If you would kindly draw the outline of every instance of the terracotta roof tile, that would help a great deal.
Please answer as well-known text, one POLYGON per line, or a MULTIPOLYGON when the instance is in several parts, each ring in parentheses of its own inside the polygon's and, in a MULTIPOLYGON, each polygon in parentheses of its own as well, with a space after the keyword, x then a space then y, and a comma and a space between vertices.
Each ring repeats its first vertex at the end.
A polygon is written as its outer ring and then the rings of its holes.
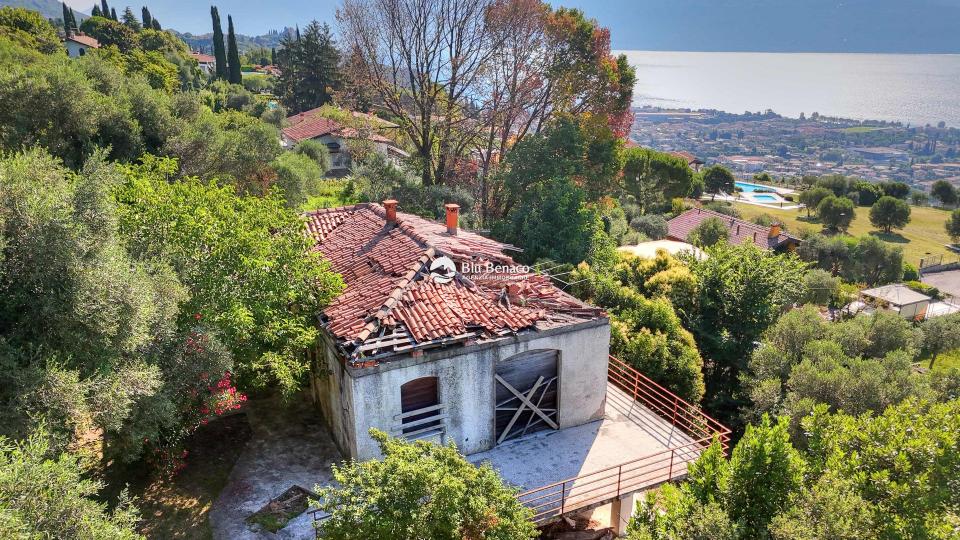
POLYGON ((603 317, 603 310, 583 303, 555 287, 547 277, 529 273, 519 273, 505 278, 503 274, 461 274, 449 283, 437 283, 430 277, 429 264, 443 254, 458 263, 491 261, 501 265, 514 265, 513 260, 503 252, 512 247, 461 229, 455 237, 447 233, 445 225, 409 214, 399 212, 396 225, 387 225, 384 208, 375 204, 359 205, 315 211, 307 214, 307 230, 316 241, 315 247, 343 277, 347 289, 323 311, 322 322, 354 360, 372 352, 388 354, 438 341, 493 338, 528 329, 544 328, 603 317), (375 342, 393 335, 406 336, 406 340, 389 339, 391 347, 377 348, 375 342))
POLYGON ((690 233, 705 220, 714 217, 720 219, 729 230, 729 243, 734 244, 741 244, 745 242, 751 242, 764 249, 774 249, 789 241, 799 243, 799 239, 791 235, 782 232, 776 236, 770 237, 770 227, 760 225, 706 209, 696 208, 687 211, 680 215, 668 221, 668 238, 681 241, 686 241, 690 233))

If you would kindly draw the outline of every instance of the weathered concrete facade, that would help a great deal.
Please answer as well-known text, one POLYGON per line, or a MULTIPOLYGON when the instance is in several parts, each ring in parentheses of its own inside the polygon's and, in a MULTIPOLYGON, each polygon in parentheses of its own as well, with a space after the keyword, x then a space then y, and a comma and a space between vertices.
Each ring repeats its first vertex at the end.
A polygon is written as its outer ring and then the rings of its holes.
POLYGON ((401 411, 400 385, 422 377, 438 377, 440 402, 445 406, 443 443, 453 441, 464 455, 492 449, 495 445, 495 370, 498 363, 530 351, 550 350, 558 352, 559 400, 557 417, 560 429, 576 426, 602 418, 604 413, 610 328, 608 318, 598 319, 541 331, 530 331, 482 343, 425 351, 419 356, 398 356, 373 367, 357 368, 343 365, 328 337, 324 338, 314 361, 313 393, 335 440, 346 456, 365 460, 379 456, 377 445, 368 432, 372 427, 394 435, 399 435, 397 416, 401 411))

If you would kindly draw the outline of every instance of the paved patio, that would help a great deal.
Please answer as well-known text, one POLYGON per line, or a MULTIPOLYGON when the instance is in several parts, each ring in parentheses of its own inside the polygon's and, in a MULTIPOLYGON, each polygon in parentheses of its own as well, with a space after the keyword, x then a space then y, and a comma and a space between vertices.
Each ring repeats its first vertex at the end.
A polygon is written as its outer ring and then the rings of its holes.
POLYGON ((948 271, 925 274, 921 277, 922 282, 936 287, 941 291, 946 294, 954 297, 960 300, 960 270, 952 270, 948 271))
MULTIPOLYGON (((525 491, 618 465, 674 447, 692 443, 693 439, 688 435, 635 401, 613 385, 608 384, 605 417, 592 423, 559 431, 540 432, 522 439, 506 443, 488 451, 468 456, 469 461, 476 463, 487 461, 510 483, 525 491)), ((690 461, 696 459, 697 452, 687 451, 677 460, 690 461)))
POLYGON ((316 484, 332 483, 331 465, 342 460, 319 415, 305 396, 285 405, 274 399, 250 401, 246 412, 254 433, 234 467, 227 485, 212 506, 209 519, 215 540, 303 540, 315 538, 312 516, 308 511, 295 518, 275 534, 265 531, 252 530, 246 522, 247 517, 295 484, 312 491, 316 484))

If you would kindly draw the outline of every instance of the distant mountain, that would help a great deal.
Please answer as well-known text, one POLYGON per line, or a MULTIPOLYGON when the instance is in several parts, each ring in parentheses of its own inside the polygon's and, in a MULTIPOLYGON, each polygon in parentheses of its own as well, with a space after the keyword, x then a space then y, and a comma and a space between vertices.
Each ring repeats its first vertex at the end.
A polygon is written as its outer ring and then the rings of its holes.
MULTIPOLYGON (((0 0, 0 7, 12 6, 15 7, 21 7, 36 11, 40 13, 45 17, 49 19, 62 19, 63 15, 61 2, 57 0, 0 0)), ((90 16, 76 9, 74 11, 78 23, 90 16)))
MULTIPOLYGON (((256 47, 275 48, 279 48, 281 41, 286 34, 294 32, 294 28, 286 28, 282 31, 273 30, 263 35, 257 36, 249 36, 241 34, 236 34, 238 49, 243 52, 256 47)), ((212 36, 212 32, 203 34, 182 33, 172 30, 178 37, 188 44, 191 50, 213 54, 212 36)))

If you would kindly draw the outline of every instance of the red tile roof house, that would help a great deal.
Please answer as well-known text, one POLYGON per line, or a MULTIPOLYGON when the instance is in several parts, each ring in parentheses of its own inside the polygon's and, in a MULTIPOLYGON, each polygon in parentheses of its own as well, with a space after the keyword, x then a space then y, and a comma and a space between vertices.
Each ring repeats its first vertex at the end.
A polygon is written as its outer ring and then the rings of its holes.
MULTIPOLYGON (((681 426, 677 412, 701 419, 701 412, 609 356, 610 321, 601 309, 584 303, 554 286, 548 278, 514 262, 505 252, 516 248, 458 228, 458 205, 448 204, 445 224, 397 211, 397 200, 312 211, 305 216, 315 248, 344 279, 346 290, 317 317, 321 335, 316 348, 307 352, 311 367, 310 393, 342 454, 353 459, 378 458, 380 450, 367 431, 375 427, 393 436, 455 443, 461 452, 477 460, 490 460, 511 484, 530 489, 570 479, 568 489, 550 488, 546 497, 521 498, 537 511, 538 519, 555 517, 563 503, 570 510, 580 475, 643 459, 644 472, 622 488, 650 485, 684 475, 686 461, 692 460, 723 426, 701 434, 695 430, 714 425, 707 419, 697 421, 694 428, 681 426)), ((612 484, 603 501, 627 492, 612 484)))
MULTIPOLYGON (((314 139, 326 144, 331 153, 332 163, 331 171, 335 173, 344 173, 350 170, 351 164, 348 141, 361 138, 367 139, 373 143, 374 150, 394 162, 409 155, 390 139, 378 133, 380 129, 397 128, 395 124, 379 119, 370 122, 371 132, 363 136, 355 128, 344 126, 334 120, 321 116, 317 108, 288 117, 286 127, 281 131, 282 145, 286 148, 291 148, 303 140, 314 139)), ((371 114, 353 113, 356 118, 371 118, 371 114)))
POLYGON ((92 49, 98 49, 100 46, 99 42, 91 36, 86 35, 82 33, 72 33, 64 39, 64 45, 67 51, 68 56, 72 58, 80 57, 85 55, 87 50, 92 49))
POLYGON ((688 237, 693 230, 704 221, 712 217, 720 219, 729 230, 729 237, 728 241, 732 244, 741 244, 747 242, 752 242, 762 249, 780 252, 794 251, 801 241, 797 238, 782 231, 782 227, 778 224, 774 224, 769 227, 760 225, 703 208, 696 208, 687 211, 667 222, 668 228, 667 239, 687 242, 688 237))

